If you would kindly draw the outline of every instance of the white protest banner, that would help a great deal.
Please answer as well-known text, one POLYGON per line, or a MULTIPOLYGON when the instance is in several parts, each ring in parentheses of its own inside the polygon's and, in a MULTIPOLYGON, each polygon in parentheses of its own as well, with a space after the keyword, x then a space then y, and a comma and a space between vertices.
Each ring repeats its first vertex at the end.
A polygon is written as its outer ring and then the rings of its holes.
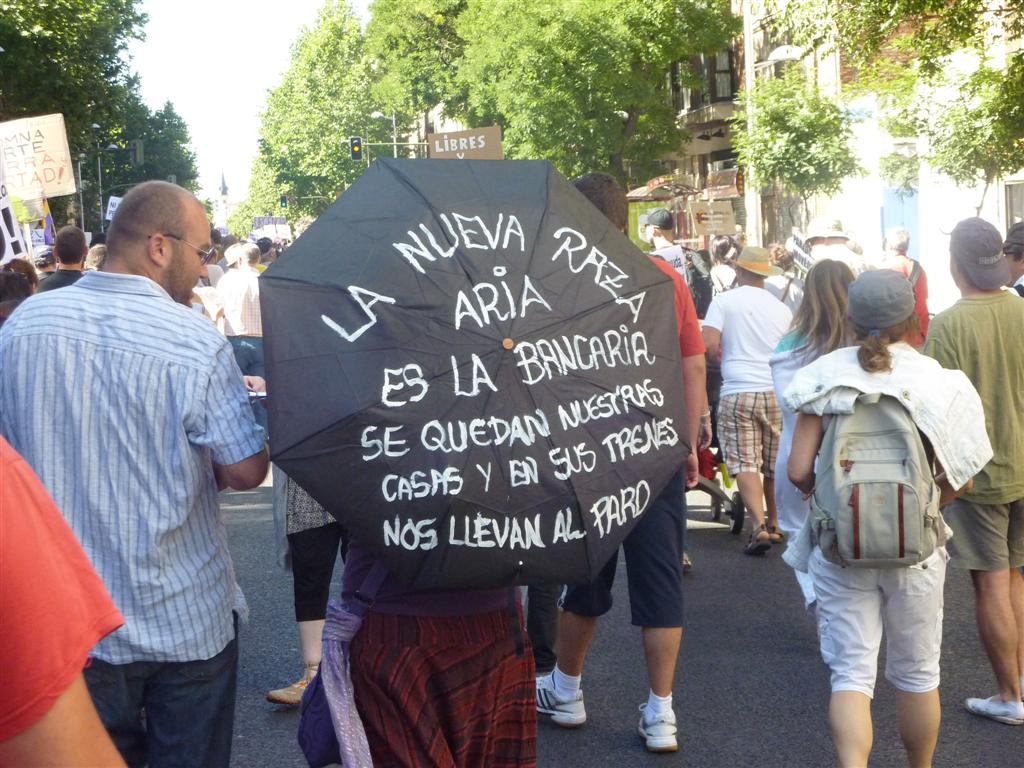
POLYGON ((504 159, 501 130, 497 125, 463 131, 428 134, 427 138, 429 158, 441 159, 504 159))
POLYGON ((727 201, 689 201, 688 210, 694 224, 693 234, 699 236, 731 233, 735 228, 735 218, 731 202, 727 201))
POLYGON ((263 216, 253 218, 253 226, 252 235, 257 238, 268 237, 272 239, 293 239, 291 229, 287 222, 286 218, 282 216, 263 216))
POLYGON ((122 199, 121 197, 110 196, 105 216, 106 221, 111 221, 122 199))
POLYGON ((9 195, 27 200, 73 194, 77 191, 65 129, 63 114, 50 114, 0 123, 0 154, 4 163, 9 195))
POLYGON ((0 264, 4 264, 17 257, 27 258, 29 254, 24 241, 22 232, 13 209, 4 179, 4 164, 0 161, 0 255, 0 264))

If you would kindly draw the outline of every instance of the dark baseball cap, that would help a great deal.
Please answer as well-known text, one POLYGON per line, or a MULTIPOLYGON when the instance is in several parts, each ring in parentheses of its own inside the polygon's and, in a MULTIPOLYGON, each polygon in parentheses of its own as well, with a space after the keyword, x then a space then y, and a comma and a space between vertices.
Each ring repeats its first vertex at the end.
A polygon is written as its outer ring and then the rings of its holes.
POLYGON ((1012 254, 1019 256, 1024 253, 1024 222, 1019 222, 1010 227, 1003 243, 1003 252, 1007 254, 1012 254))
POLYGON ((1009 267, 1003 255, 1003 241, 997 229, 990 223, 978 217, 972 217, 959 222, 952 231, 950 241, 950 252, 953 259, 975 287, 981 290, 995 290, 1009 283, 1011 278, 1009 267))
POLYGON ((862 273, 848 288, 848 317, 859 326, 871 330, 880 330, 892 327, 904 321, 913 313, 915 306, 915 298, 913 288, 901 272, 889 269, 875 269, 862 273))
POLYGON ((673 230, 673 216, 666 208, 655 208, 647 213, 647 224, 651 225, 659 229, 673 230))

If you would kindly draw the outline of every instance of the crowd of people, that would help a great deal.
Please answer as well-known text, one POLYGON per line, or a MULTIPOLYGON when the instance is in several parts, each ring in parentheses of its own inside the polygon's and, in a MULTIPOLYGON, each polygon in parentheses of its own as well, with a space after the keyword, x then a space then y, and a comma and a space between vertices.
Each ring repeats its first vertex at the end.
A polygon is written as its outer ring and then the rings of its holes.
MULTIPOLYGON (((701 453, 716 448, 752 522, 741 552, 759 558, 784 545, 808 611, 816 617, 822 657, 831 671, 830 727, 841 766, 866 766, 872 745, 871 706, 882 637, 887 639, 885 676, 897 690, 901 734, 910 766, 931 766, 938 736, 943 593, 947 562, 971 572, 979 631, 996 682, 995 695, 965 699, 967 711, 1009 725, 1024 725, 1024 477, 1017 468, 1024 457, 1024 354, 1011 340, 1024 314, 1024 223, 1005 236, 977 217, 959 223, 950 237, 950 270, 962 299, 931 318, 926 274, 912 258, 905 229, 887 232, 882 257, 870 265, 837 223, 816 221, 804 242, 760 248, 728 235, 713 239, 705 256, 677 245, 674 214, 661 208, 648 214, 649 262, 673 283, 673 306, 659 309, 678 334, 686 422, 678 469, 624 541, 632 624, 640 627, 649 691, 636 730, 647 751, 668 753, 679 748, 673 694, 682 639, 687 489, 697 484, 701 453), (886 418, 904 424, 904 443, 885 442, 851 454, 853 424, 886 418), (905 496, 890 477, 859 474, 894 458, 910 473, 905 496), (898 554, 874 557, 893 543, 877 522, 898 515, 898 554), (848 506, 855 517, 850 542, 840 522, 848 506), (813 267, 798 267, 795 247, 808 248, 813 267)), ((238 664, 238 624, 247 617, 218 505, 218 491, 258 487, 269 473, 259 275, 280 253, 270 240, 239 242, 212 229, 198 200, 172 183, 146 182, 126 193, 102 242, 89 247, 80 228, 61 227, 52 246, 0 270, 0 537, 4 579, 0 594, 6 681, 25 694, 0 710, 0 765, 227 766, 230 758, 238 664)), ((391 576, 302 487, 275 468, 273 476, 277 559, 291 568, 302 676, 266 695, 271 702, 295 707, 337 657, 322 650, 340 637, 330 591, 338 552, 344 558, 341 593, 370 607, 356 633, 343 641, 360 735, 375 765, 535 766, 538 713, 569 729, 587 722, 582 680, 589 648, 610 605, 618 561, 614 556, 590 585, 534 585, 522 596, 518 590, 412 591, 391 576)), ((573 184, 623 233, 628 223, 626 195, 612 177, 593 172, 573 184)))

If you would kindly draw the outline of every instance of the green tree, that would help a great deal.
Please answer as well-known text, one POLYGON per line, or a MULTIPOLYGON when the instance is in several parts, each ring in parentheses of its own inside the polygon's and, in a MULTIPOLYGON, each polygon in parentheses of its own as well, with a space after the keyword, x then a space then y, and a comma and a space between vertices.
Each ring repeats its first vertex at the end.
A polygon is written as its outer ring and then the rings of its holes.
POLYGON ((1020 73, 1024 60, 1016 60, 1006 72, 983 66, 963 81, 955 83, 955 95, 949 95, 954 83, 947 83, 940 98, 921 98, 933 105, 933 110, 922 123, 922 132, 927 136, 930 149, 928 159, 931 166, 962 186, 982 185, 982 194, 977 206, 979 214, 989 187, 1000 177, 1024 168, 1024 90, 1020 73))
MULTIPOLYGON (((741 164, 751 169, 759 185, 777 183, 785 189, 806 199, 816 194, 833 194, 839 190, 844 179, 859 172, 860 168, 851 146, 853 117, 833 100, 822 95, 809 83, 802 68, 793 66, 780 77, 759 81, 751 97, 752 121, 748 127, 746 108, 733 121, 733 140, 741 164)), ((738 101, 746 104, 745 91, 738 101)))
MULTIPOLYGON (((668 73, 673 62, 689 62, 696 54, 726 49, 738 28, 727 1, 681 2, 674 0, 599 0, 554 4, 540 0, 470 0, 457 25, 466 45, 456 77, 468 89, 470 111, 499 116, 504 126, 507 152, 510 157, 548 159, 568 176, 591 170, 607 170, 622 179, 650 174, 662 156, 679 148, 684 135, 677 123, 669 92, 668 73)), ((691 86, 699 80, 684 66, 691 86)))
POLYGON ((374 96, 389 110, 412 114, 429 110, 442 103, 451 114, 465 114, 468 97, 465 87, 457 80, 456 73, 462 57, 464 45, 455 25, 466 6, 468 0, 375 0, 371 6, 371 17, 366 29, 366 52, 372 63, 374 96))
POLYGON ((251 230, 254 216, 274 215, 278 208, 280 195, 274 171, 270 167, 263 155, 258 155, 254 161, 251 172, 248 191, 246 199, 234 209, 228 221, 228 228, 232 233, 245 237, 251 230))
POLYGON ((5 51, 0 56, 0 121, 30 115, 57 112, 64 114, 71 149, 75 154, 93 145, 91 126, 94 122, 105 128, 116 122, 132 83, 128 61, 124 54, 130 40, 141 37, 146 16, 135 7, 140 4, 134 0, 0 0, 0 46, 5 51))
MULTIPOLYGON (((389 103, 421 111, 443 103, 445 112, 473 126, 497 123, 503 127, 506 155, 515 158, 546 158, 568 176, 589 170, 608 170, 623 179, 628 175, 644 176, 654 170, 658 159, 678 148, 683 138, 668 93, 668 71, 675 61, 689 62, 696 54, 725 49, 739 28, 726 0, 593 0, 558 3, 535 0, 376 0, 367 33, 369 50, 376 64, 375 93, 389 103)), ((685 85, 699 85, 698 77, 684 65, 685 85)))
MULTIPOLYGON (((187 125, 169 101, 156 112, 151 112, 134 89, 126 98, 118 122, 103 132, 103 138, 97 147, 102 156, 104 209, 106 200, 111 196, 123 196, 130 187, 145 180, 174 178, 176 183, 194 192, 198 190, 198 171, 187 125), (140 139, 143 143, 144 162, 141 166, 132 165, 129 142, 140 139)), ((83 187, 83 198, 87 230, 99 231, 99 220, 95 162, 97 146, 85 154, 82 167, 83 187)))
POLYGON ((257 216, 278 210, 276 203, 267 211, 267 198, 277 199, 283 194, 289 198, 288 216, 318 215, 365 170, 365 165, 349 158, 349 136, 362 136, 368 155, 391 154, 391 148, 372 145, 392 142, 392 121, 372 116, 377 107, 370 92, 370 70, 364 53, 359 21, 347 1, 328 0, 312 29, 305 30, 293 47, 291 63, 280 85, 270 92, 260 134, 260 163, 255 167, 247 201, 238 210, 261 209, 257 216))
MULTIPOLYGON (((859 68, 857 90, 875 93, 881 103, 883 124, 893 136, 927 136, 928 155, 923 159, 961 185, 983 184, 982 200, 993 180, 1024 167, 1024 50, 1011 51, 1004 62, 992 61, 989 40, 996 35, 1011 40, 1024 34, 1024 0, 955 0, 772 0, 779 30, 795 42, 837 50, 844 61, 859 68), (965 76, 951 66, 951 54, 965 49, 976 53, 978 70, 965 76)), ((899 187, 911 187, 914 158, 884 157, 883 173, 899 187)))

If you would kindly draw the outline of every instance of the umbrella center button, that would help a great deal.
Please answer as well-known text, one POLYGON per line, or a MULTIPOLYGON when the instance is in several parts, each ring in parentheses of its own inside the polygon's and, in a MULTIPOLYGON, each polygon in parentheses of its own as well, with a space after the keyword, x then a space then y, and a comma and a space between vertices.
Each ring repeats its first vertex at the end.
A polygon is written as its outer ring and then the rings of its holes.
POLYGON ((514 340, 510 338, 505 338, 502 342, 502 347, 506 350, 511 350, 514 348, 515 344, 514 340))

